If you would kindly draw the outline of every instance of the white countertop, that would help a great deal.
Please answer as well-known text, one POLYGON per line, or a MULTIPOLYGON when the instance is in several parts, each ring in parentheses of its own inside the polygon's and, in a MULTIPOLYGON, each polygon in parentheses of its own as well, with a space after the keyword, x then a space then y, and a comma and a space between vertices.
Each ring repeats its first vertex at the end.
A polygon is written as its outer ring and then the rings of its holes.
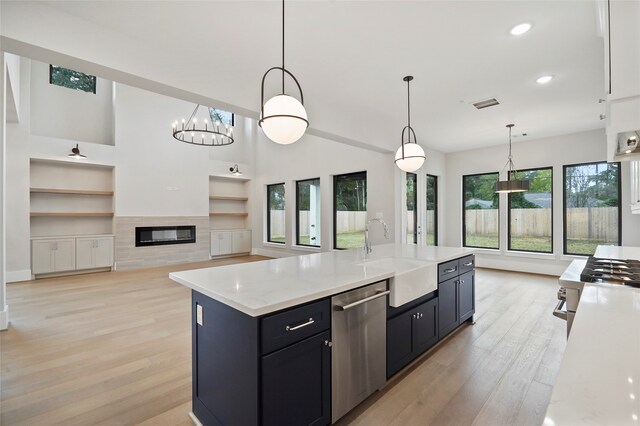
MULTIPOLYGON (((640 425, 640 289, 616 284, 584 283, 578 308, 544 421, 545 425, 640 425)), ((600 246, 596 252, 597 257, 640 259, 640 248, 600 246)), ((580 285, 579 276, 586 260, 574 260, 559 280, 561 285, 580 285)))
MULTIPOLYGON (((424 266, 429 266, 431 272, 435 271, 437 276, 437 264, 474 253, 472 249, 394 244, 373 246, 373 251, 367 260, 363 259, 362 249, 357 249, 327 252, 247 263, 176 272, 169 274, 171 279, 209 297, 215 299, 251 316, 258 316, 304 303, 352 289, 367 284, 413 272, 424 266)), ((398 297, 405 299, 409 297, 415 298, 415 292, 405 285, 403 289, 395 289, 398 297)), ((430 284, 431 292, 437 288, 437 278, 430 284)), ((427 294, 429 288, 419 290, 427 294)))

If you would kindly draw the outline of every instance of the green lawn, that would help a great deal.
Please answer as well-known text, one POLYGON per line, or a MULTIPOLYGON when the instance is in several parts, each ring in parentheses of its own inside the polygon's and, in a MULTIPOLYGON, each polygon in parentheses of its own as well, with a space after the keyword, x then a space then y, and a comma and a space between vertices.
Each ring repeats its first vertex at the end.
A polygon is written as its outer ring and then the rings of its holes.
POLYGON ((364 246, 364 231, 358 231, 360 232, 342 233, 337 233, 337 242, 336 246, 339 248, 355 248, 364 246))
MULTIPOLYGON (((552 242, 550 237, 520 237, 511 240, 511 249, 516 250, 540 252, 551 252, 552 242)), ((598 245, 605 245, 612 244, 615 242, 607 241, 583 240, 573 240, 567 240, 567 252, 572 254, 587 255, 593 255, 598 245)), ((467 236, 466 242, 467 246, 494 248, 498 248, 498 236, 473 235, 475 236, 467 236)))

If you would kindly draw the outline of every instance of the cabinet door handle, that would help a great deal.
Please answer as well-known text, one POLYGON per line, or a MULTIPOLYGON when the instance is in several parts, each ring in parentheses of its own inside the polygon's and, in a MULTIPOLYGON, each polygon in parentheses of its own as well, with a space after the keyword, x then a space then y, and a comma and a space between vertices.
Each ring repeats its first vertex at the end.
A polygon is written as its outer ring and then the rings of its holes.
POLYGON ((446 273, 450 273, 455 272, 457 268, 449 268, 447 269, 446 269, 442 272, 446 273))
POLYGON ((332 343, 331 341, 325 340, 324 343, 324 345, 330 348, 332 347, 332 343))
POLYGON ((464 284, 464 280, 460 280, 460 284, 464 284))
POLYGON ((285 328, 286 332, 298 330, 299 329, 310 325, 314 323, 315 321, 312 319, 314 318, 308 318, 310 319, 306 322, 292 327, 288 325, 285 328))
POLYGON ((463 266, 472 266, 473 264, 473 262, 466 262, 468 263, 463 263, 463 266))

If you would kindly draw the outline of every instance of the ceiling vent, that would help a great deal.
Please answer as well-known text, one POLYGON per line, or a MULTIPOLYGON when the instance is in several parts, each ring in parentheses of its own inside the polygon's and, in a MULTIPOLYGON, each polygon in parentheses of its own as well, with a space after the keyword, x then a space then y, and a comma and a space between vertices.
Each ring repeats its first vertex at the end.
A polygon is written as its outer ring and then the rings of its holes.
POLYGON ((477 108, 478 109, 483 109, 485 108, 494 106, 499 105, 499 102, 494 98, 493 98, 473 103, 473 106, 477 108))

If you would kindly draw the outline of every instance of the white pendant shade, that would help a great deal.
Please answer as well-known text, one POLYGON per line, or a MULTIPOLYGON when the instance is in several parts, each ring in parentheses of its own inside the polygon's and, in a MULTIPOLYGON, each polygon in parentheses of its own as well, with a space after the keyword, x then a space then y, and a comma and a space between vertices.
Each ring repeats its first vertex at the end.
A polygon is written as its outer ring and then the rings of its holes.
POLYGON ((264 119, 261 116, 260 125, 268 138, 274 142, 281 144, 290 144, 295 142, 301 138, 305 132, 308 126, 306 110, 302 104, 295 98, 285 94, 275 96, 267 101, 264 105, 264 119))
POLYGON ((419 169, 423 165, 426 156, 424 150, 416 143, 406 143, 404 146, 404 159, 403 156, 403 145, 396 151, 395 161, 396 165, 402 170, 406 172, 413 172, 419 169))

